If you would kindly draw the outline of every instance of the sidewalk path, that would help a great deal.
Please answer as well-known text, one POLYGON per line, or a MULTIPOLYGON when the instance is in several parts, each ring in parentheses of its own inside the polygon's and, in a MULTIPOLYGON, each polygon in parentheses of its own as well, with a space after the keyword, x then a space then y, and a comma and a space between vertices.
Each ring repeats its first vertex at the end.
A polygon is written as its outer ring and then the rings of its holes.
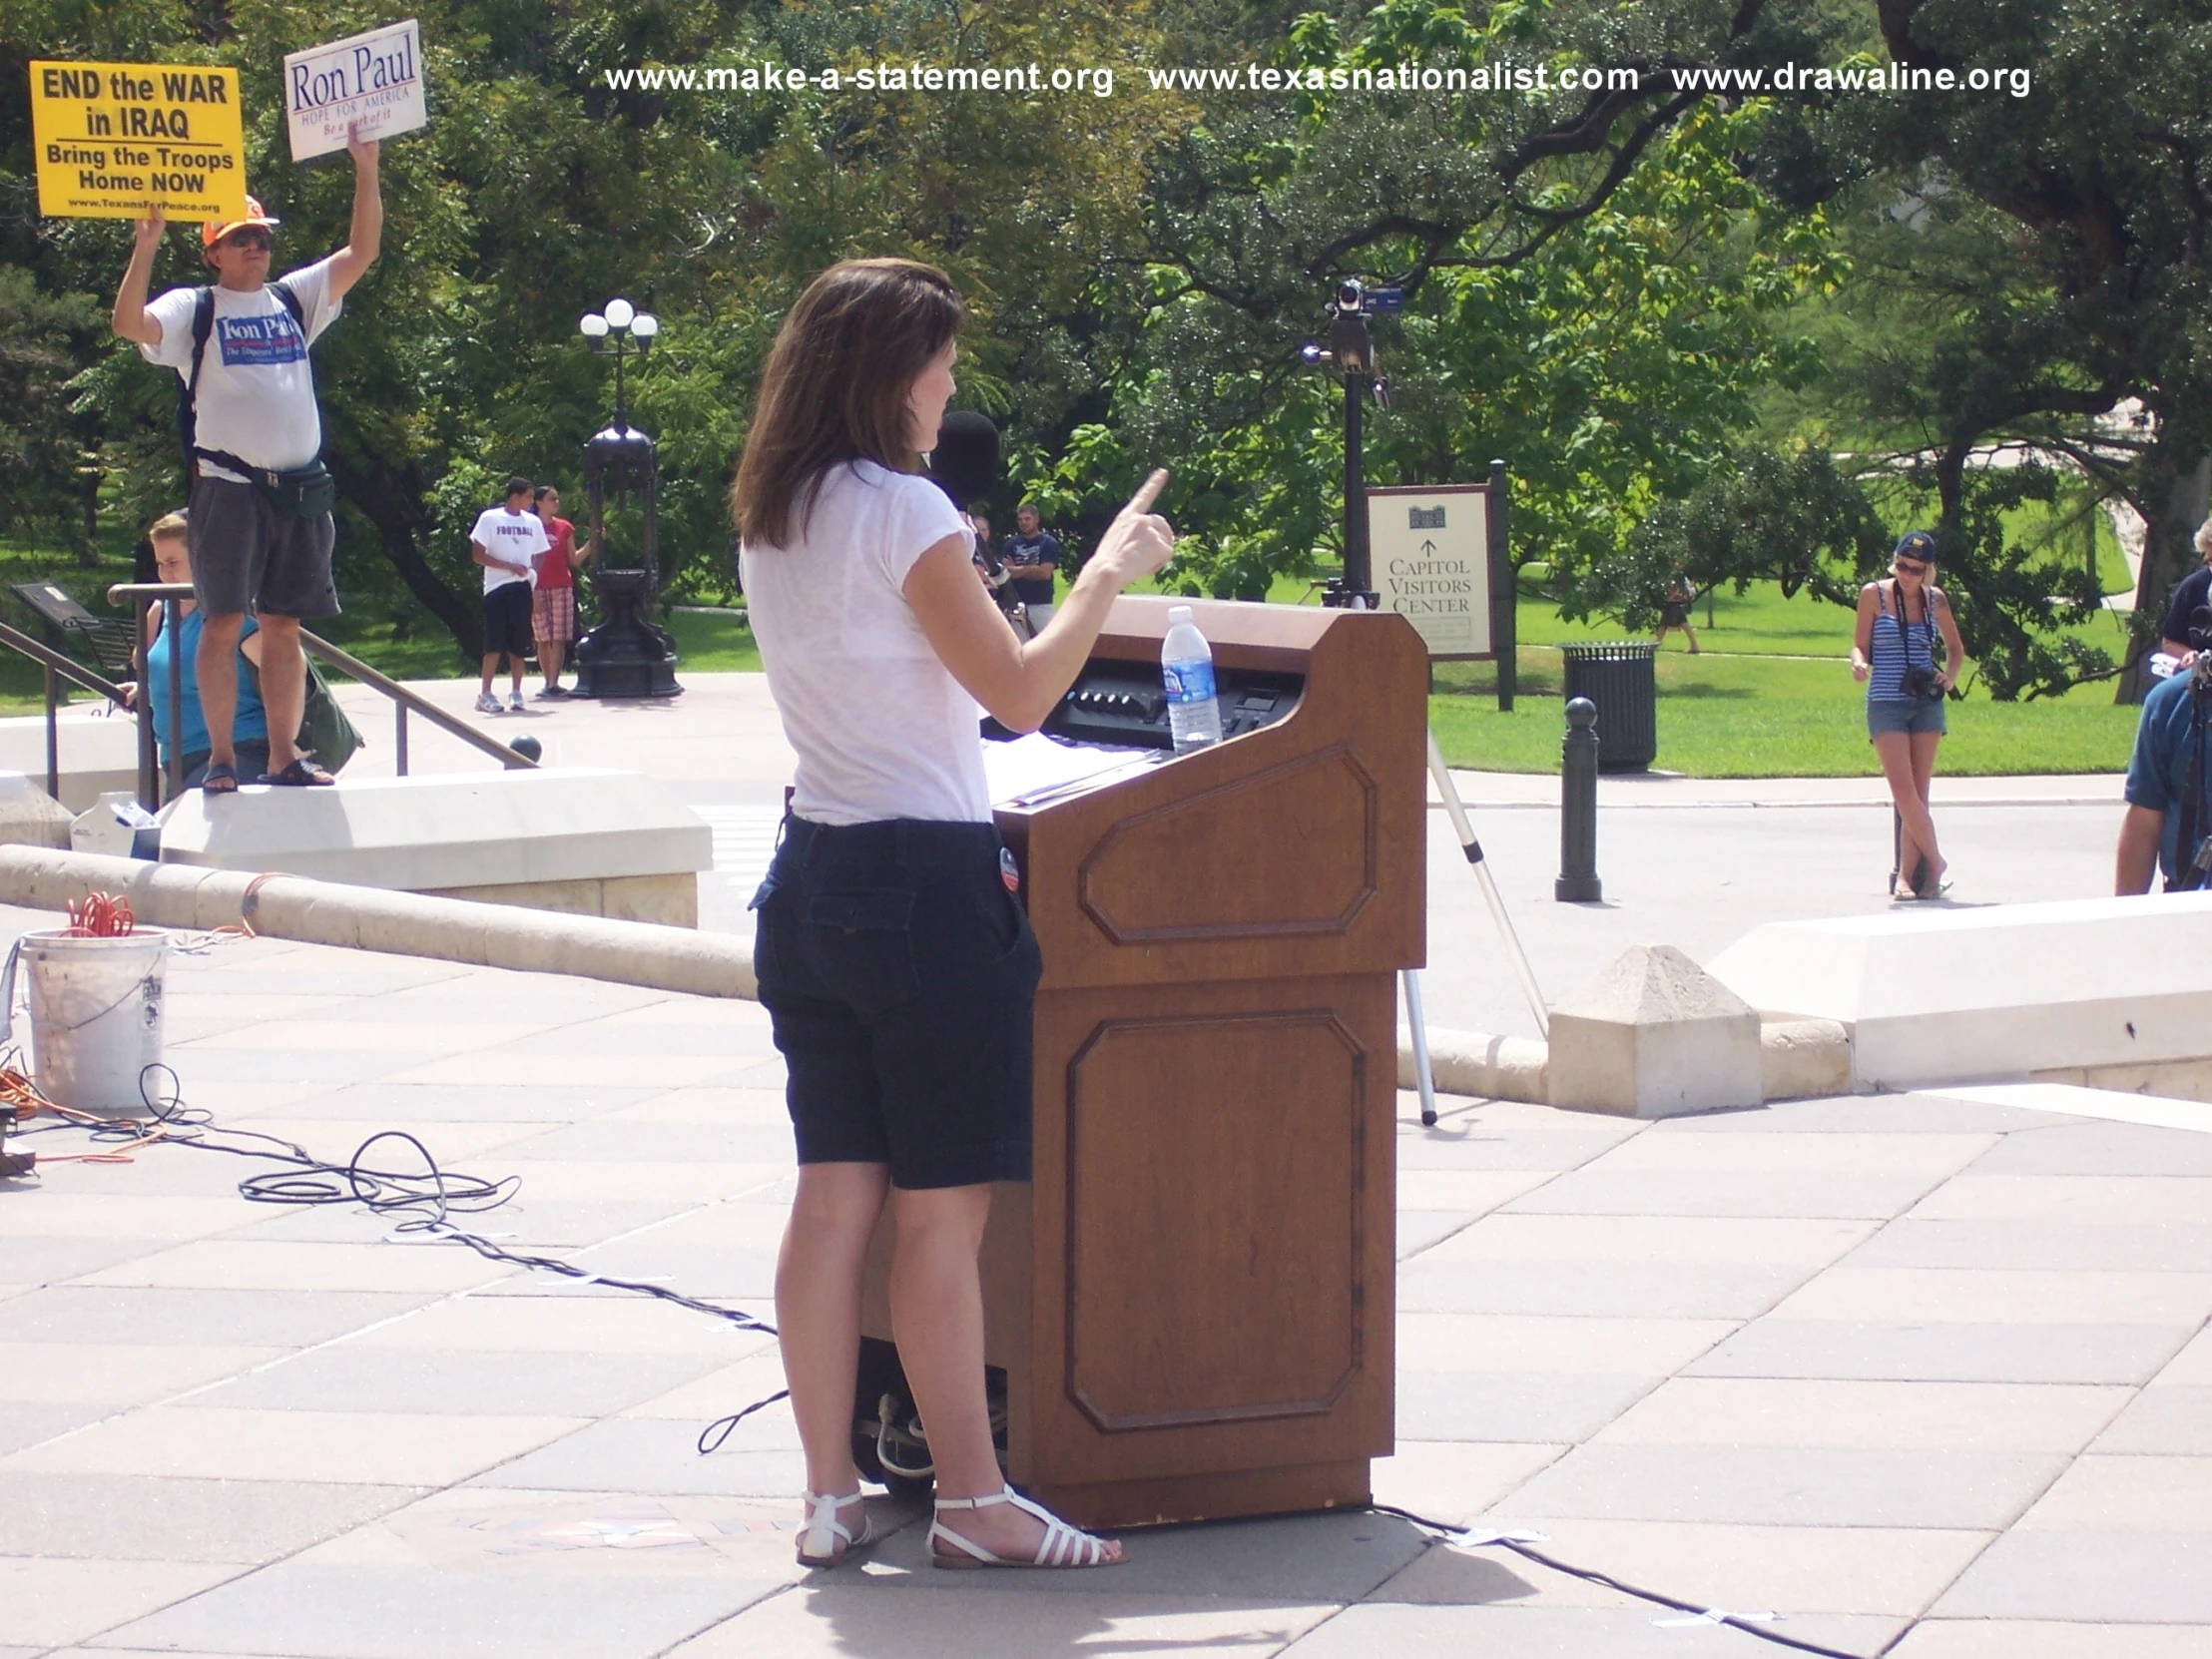
MULTIPOLYGON (((359 1207, 272 1208, 239 1197, 251 1161, 157 1144, 124 1165, 53 1164, 39 1180, 0 1184, 0 1656, 260 1656, 264 1659, 922 1659, 1206 1653, 1303 1658, 1772 1659, 1776 1649, 1490 1549, 1449 1549, 1396 1518, 1350 1513, 1132 1535, 1132 1564, 1092 1575, 929 1572, 913 1511, 878 1505, 893 1535, 856 1569, 805 1577, 790 1558, 801 1467, 788 1408, 772 1406, 706 1459, 692 1445, 702 1423, 781 1385, 772 1346, 707 1316, 486 1261, 458 1245, 405 1244, 359 1207)), ((1653 1125, 1455 1100, 1432 1131, 1400 1100, 1397 1455, 1377 1467, 1378 1496, 1441 1519, 1545 1532, 1552 1554, 1703 1606, 1786 1614, 1775 1630, 1850 1653, 1913 1659, 2179 1659, 2212 1651, 2212 1137, 1929 1095, 1821 1102, 1653 1125)), ((519 1248, 764 1311, 793 1177, 779 1066, 758 1006, 260 939, 225 943, 170 969, 170 1054, 193 1106, 340 1160, 373 1131, 404 1128, 455 1169, 522 1179, 516 1201, 473 1222, 519 1248)), ((46 1154, 82 1145, 72 1131, 31 1139, 46 1154)), ((54 918, 0 910, 6 934, 54 918)))

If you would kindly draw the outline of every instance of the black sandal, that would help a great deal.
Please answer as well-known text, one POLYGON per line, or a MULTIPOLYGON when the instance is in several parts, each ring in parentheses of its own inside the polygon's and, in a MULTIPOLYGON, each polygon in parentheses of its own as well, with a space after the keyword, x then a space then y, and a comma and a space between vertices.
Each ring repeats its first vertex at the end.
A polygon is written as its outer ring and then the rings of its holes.
POLYGON ((278 773, 264 774, 258 782, 266 785, 287 787, 333 786, 336 780, 333 775, 321 769, 305 757, 298 757, 278 773))
POLYGON ((205 770, 200 788, 206 795, 218 795, 236 793, 240 787, 240 780, 234 764, 228 763, 210 763, 205 770))

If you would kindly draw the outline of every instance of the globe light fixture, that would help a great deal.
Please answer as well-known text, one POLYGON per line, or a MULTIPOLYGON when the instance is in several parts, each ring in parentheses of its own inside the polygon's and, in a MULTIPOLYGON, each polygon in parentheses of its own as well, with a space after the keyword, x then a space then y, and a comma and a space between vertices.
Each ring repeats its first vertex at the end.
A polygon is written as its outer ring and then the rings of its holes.
POLYGON ((625 298, 619 296, 610 300, 604 307, 604 314, 610 327, 619 330, 629 328, 635 314, 632 304, 625 298))
POLYGON ((609 331, 609 323, 604 315, 595 312, 584 315, 579 321, 579 331, 588 338, 597 340, 605 337, 609 331))

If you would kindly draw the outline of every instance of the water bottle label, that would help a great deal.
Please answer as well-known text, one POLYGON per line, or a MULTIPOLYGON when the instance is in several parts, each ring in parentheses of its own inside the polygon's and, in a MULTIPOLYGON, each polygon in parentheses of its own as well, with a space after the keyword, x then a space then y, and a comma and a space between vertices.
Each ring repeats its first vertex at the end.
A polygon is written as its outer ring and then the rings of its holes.
POLYGON ((1171 702, 1186 704, 1209 702, 1216 697, 1214 667, 1210 661, 1199 661, 1163 667, 1163 676, 1167 695, 1171 702))

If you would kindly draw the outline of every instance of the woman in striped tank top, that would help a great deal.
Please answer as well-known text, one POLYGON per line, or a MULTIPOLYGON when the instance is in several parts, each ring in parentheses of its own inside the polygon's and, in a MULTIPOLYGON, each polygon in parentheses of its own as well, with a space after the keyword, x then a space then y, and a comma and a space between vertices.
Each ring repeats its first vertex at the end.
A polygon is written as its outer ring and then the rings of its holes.
POLYGON ((1859 600, 1852 663, 1854 678, 1868 684, 1867 723, 1902 823, 1898 863, 1891 876, 1891 896, 1900 896, 1900 875, 1915 898, 1936 898, 1948 885, 1930 811, 1929 794, 1936 754, 1945 730, 1944 701, 1966 658, 1947 600, 1934 582, 1936 543, 1930 533, 1916 530, 1902 538, 1893 552, 1892 579, 1864 585, 1859 600), (1939 629, 1945 646, 1943 663, 1937 661, 1934 642, 1939 629))

